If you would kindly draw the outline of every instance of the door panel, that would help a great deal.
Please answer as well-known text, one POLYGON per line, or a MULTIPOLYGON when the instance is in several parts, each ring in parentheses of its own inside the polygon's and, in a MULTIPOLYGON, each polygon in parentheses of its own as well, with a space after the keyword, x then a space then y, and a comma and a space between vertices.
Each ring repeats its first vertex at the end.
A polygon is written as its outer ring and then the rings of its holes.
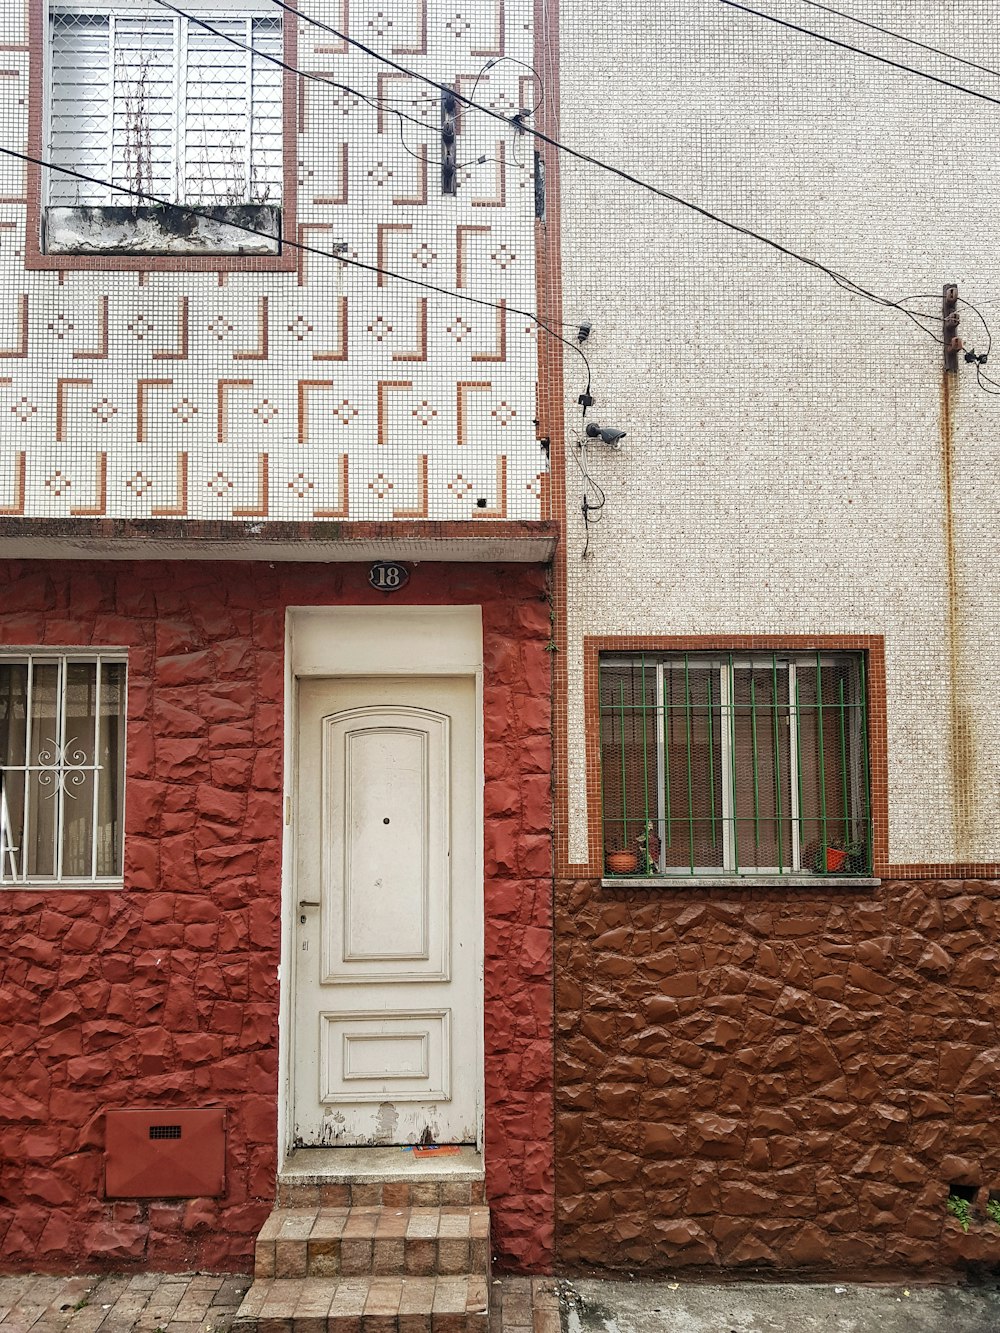
POLYGON ((324 899, 331 903, 324 939, 324 981, 447 979, 449 958, 450 840, 449 779, 450 717, 420 709, 372 707, 323 718, 324 757, 322 782, 329 792, 330 811, 344 814, 329 820, 329 837, 324 837, 324 899), (342 921, 333 914, 338 902, 342 907, 342 921))
POLYGON ((478 1055, 481 1018, 478 952, 483 900, 476 872, 475 687, 472 678, 303 679, 298 690, 299 755, 296 836, 296 948, 293 1141, 298 1145, 475 1141, 478 1109, 478 1055))

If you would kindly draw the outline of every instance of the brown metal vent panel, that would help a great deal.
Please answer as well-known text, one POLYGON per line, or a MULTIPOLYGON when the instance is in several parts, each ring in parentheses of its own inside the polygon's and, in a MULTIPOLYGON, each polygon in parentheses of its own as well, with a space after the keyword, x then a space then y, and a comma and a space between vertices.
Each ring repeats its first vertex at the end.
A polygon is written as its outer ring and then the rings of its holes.
POLYGON ((105 1193, 108 1198, 180 1198, 221 1196, 225 1191, 225 1111, 220 1109, 129 1110, 106 1111, 105 1160, 105 1193))

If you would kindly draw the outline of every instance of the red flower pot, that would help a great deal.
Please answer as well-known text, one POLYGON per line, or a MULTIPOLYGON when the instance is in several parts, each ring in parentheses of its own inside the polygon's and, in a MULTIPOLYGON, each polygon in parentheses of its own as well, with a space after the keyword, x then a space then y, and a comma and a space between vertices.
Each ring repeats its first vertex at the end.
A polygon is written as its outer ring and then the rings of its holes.
POLYGON ((636 872, 639 866, 639 852, 629 849, 607 853, 606 864, 608 871, 614 874, 626 874, 636 872))

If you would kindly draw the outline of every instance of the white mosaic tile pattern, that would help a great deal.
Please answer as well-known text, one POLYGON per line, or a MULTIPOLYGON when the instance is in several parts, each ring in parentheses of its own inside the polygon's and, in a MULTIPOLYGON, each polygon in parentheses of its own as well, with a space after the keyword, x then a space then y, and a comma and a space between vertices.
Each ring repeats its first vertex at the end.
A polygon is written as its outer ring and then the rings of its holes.
MULTIPOLYGON (((540 476, 546 463, 535 433, 536 341, 519 310, 535 310, 533 154, 523 134, 478 114, 466 113, 458 140, 458 197, 441 196, 440 96, 360 51, 341 52, 331 35, 302 22, 298 37, 298 67, 357 88, 368 100, 310 81, 299 87, 299 235, 322 250, 344 243, 346 258, 442 286, 443 296, 327 258, 305 254, 299 273, 153 271, 147 274, 107 271, 26 272, 23 170, 8 159, 0 161, 0 281, 7 296, 0 311, 0 509, 30 517, 72 517, 305 520, 328 516, 362 519, 540 518, 540 476), (467 303, 463 295, 506 304, 506 311, 467 303)), ((527 0, 361 0, 350 5, 350 33, 419 73, 470 92, 507 116, 531 101, 532 7, 527 0)), ((28 63, 17 0, 6 16, 10 39, 0 80, 0 142, 23 151, 27 135, 28 63)), ((340 0, 310 0, 308 14, 338 28, 343 18, 340 0)))
MULTIPOLYGON (((619 453, 591 449, 591 469, 609 497, 584 562, 579 473, 568 463, 569 671, 571 860, 587 859, 581 648, 584 634, 872 633, 886 636, 890 857, 894 863, 993 862, 1000 848, 1000 503, 996 483, 1000 399, 980 392, 963 364, 952 402, 952 500, 955 597, 949 601, 941 415, 941 352, 903 316, 842 293, 827 277, 593 169, 562 161, 564 317, 593 322, 594 419, 629 431, 619 453)), ((1000 333, 1000 265, 995 241, 1000 189, 991 134, 998 108, 714 3, 694 6, 639 0, 619 24, 594 0, 561 9, 562 137, 713 210, 761 231, 892 298, 930 292, 925 308, 939 313, 942 285, 953 280, 1000 333)), ((946 5, 927 0, 855 0, 839 9, 1000 70, 1000 19, 988 0, 946 5)), ((756 7, 997 97, 998 79, 789 0, 762 0, 756 7)), ((567 362, 568 448, 582 433, 575 369, 567 362)), ((966 308, 960 331, 981 353, 988 343, 980 321, 966 308)))

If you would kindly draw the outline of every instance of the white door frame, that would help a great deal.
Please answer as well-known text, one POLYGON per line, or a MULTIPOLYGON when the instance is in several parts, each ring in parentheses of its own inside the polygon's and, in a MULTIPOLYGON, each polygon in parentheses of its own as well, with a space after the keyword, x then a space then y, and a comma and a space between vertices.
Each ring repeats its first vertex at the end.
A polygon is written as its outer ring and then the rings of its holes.
MULTIPOLYGON (((389 606, 337 606, 289 607, 286 612, 282 862, 281 959, 279 966, 279 1073, 278 1128, 279 1168, 292 1149, 289 1138, 294 1051, 295 915, 297 908, 294 799, 297 762, 297 681, 303 677, 444 676, 472 676, 476 683, 475 763, 477 783, 474 837, 475 881, 485 910, 483 828, 484 751, 483 720, 483 635, 481 606, 389 606)), ((474 945, 480 1012, 477 1028, 477 1148, 483 1147, 485 1082, 483 1028, 483 911, 476 914, 478 927, 474 945)))

